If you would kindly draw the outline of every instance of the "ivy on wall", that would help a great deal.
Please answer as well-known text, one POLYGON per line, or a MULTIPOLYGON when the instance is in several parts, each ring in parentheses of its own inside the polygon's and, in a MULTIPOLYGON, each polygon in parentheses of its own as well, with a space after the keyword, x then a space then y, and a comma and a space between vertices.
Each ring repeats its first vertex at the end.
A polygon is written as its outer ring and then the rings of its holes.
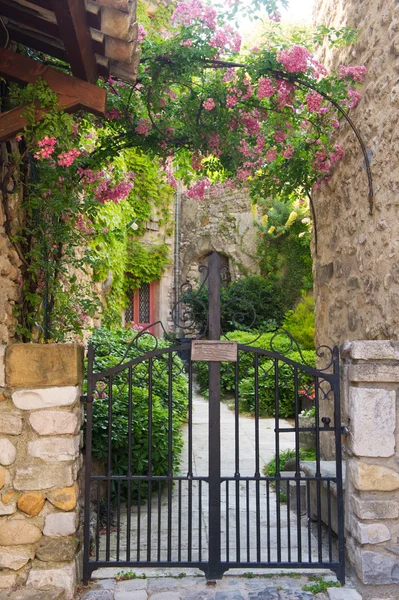
POLYGON ((172 232, 173 226, 172 219, 173 189, 160 175, 160 168, 156 161, 147 157, 140 151, 128 149, 119 160, 124 162, 124 169, 135 172, 135 186, 125 201, 118 204, 109 203, 102 206, 98 212, 95 223, 96 234, 91 244, 93 251, 93 263, 94 277, 96 281, 110 281, 110 287, 102 315, 103 324, 107 326, 120 325, 122 312, 127 307, 129 295, 143 283, 148 283, 161 278, 170 259, 170 249, 166 240, 172 232), (161 230, 156 234, 156 245, 149 246, 144 238, 147 222, 155 218, 161 230), (132 229, 131 224, 136 224, 137 229, 132 229))

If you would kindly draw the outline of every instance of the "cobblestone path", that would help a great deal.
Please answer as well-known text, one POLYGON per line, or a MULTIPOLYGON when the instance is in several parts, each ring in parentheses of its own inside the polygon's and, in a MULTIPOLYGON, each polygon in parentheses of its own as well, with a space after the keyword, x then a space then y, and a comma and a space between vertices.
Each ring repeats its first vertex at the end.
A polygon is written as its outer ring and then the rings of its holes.
MULTIPOLYGON (((291 574, 285 576, 272 575, 265 577, 260 576, 249 579, 242 576, 226 576, 212 586, 208 585, 204 577, 195 577, 189 576, 181 578, 165 577, 151 577, 147 579, 138 579, 119 581, 112 579, 101 580, 92 584, 90 591, 85 591, 80 595, 81 600, 361 600, 361 596, 352 588, 330 588, 326 593, 314 593, 301 590, 304 585, 314 583, 305 575, 291 574)), ((335 581, 335 576, 323 576, 326 581, 335 581)))

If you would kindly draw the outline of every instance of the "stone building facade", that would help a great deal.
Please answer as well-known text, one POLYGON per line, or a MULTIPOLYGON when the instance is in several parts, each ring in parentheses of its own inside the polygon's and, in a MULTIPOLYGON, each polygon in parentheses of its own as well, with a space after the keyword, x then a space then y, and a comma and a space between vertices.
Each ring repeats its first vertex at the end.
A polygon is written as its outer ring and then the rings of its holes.
POLYGON ((316 0, 314 21, 339 28, 347 25, 360 31, 357 44, 341 49, 324 49, 320 58, 325 65, 337 68, 341 64, 367 66, 367 73, 360 103, 351 115, 366 145, 374 182, 374 212, 369 214, 368 188, 363 156, 359 145, 352 131, 342 120, 336 141, 344 148, 344 158, 328 184, 314 195, 318 229, 318 253, 314 257, 317 343, 333 345, 352 340, 398 339, 399 327, 399 167, 398 163, 399 135, 397 116, 399 101, 399 6, 396 0, 316 0))
POLYGON ((180 276, 181 282, 198 278, 198 265, 206 259, 207 254, 215 250, 225 257, 226 263, 229 267, 232 279, 248 274, 256 273, 259 269, 256 258, 257 231, 254 221, 256 217, 250 196, 246 188, 227 190, 217 194, 207 193, 204 201, 193 200, 184 194, 181 199, 181 206, 179 234, 179 254, 180 276))

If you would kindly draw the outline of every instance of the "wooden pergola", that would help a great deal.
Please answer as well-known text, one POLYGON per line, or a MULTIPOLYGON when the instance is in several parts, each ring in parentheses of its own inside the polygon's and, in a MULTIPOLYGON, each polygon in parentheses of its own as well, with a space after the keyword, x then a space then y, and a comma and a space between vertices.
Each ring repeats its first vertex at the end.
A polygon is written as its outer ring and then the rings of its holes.
MULTIPOLYGON (((36 82, 38 78, 45 80, 58 97, 60 105, 69 112, 81 110, 100 115, 105 114, 106 98, 105 90, 95 85, 100 76, 107 78, 111 75, 127 81, 135 81, 137 74, 139 55, 136 47, 138 27, 136 20, 136 0, 0 0, 0 74, 4 79, 27 84, 36 82), (70 64, 72 75, 68 75, 59 70, 16 52, 17 43, 70 64)), ((24 106, 0 114, 0 142, 10 139, 23 129, 26 123, 22 116, 24 106)))

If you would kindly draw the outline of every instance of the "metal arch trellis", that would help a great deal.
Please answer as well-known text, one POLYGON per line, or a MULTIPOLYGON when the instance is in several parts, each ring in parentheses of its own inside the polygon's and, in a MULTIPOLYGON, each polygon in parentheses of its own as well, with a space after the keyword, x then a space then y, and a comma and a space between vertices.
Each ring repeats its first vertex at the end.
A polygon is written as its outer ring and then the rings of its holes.
POLYGON ((84 581, 87 582, 94 570, 101 567, 194 567, 204 571, 208 579, 218 579, 230 568, 328 568, 336 572, 340 581, 344 581, 344 537, 339 379, 339 357, 337 348, 323 347, 317 352, 327 358, 322 370, 307 364, 295 340, 284 331, 274 331, 269 349, 255 347, 256 339, 249 345, 237 344, 237 362, 229 363, 234 373, 234 448, 228 449, 233 458, 227 470, 221 464, 222 439, 220 422, 221 370, 227 365, 221 359, 208 362, 209 382, 208 461, 204 472, 199 471, 193 459, 196 441, 193 428, 195 362, 191 354, 194 342, 205 344, 231 344, 221 330, 221 287, 228 276, 225 266, 221 267, 219 255, 214 251, 207 267, 201 268, 205 279, 199 289, 208 286, 209 310, 205 327, 196 331, 185 291, 198 302, 198 293, 188 283, 183 288, 183 296, 174 307, 174 322, 188 335, 181 344, 160 348, 156 337, 148 330, 138 332, 116 365, 103 371, 95 362, 96 348, 89 347, 86 407, 85 520, 84 525, 84 581), (188 386, 187 444, 184 449, 184 472, 173 467, 173 403, 172 380, 185 370, 188 386), (155 406, 159 368, 168 376, 168 394, 162 400, 167 408, 168 468, 160 473, 153 470, 155 406), (240 381, 245 375, 252 382, 254 399, 253 424, 254 445, 253 470, 248 472, 242 453, 240 434, 240 381), (121 390, 121 381, 127 390, 128 404, 125 426, 129 449, 123 474, 113 472, 112 461, 113 410, 121 390), (266 393, 273 398, 276 466, 275 475, 264 474, 260 451, 262 431, 261 402, 266 393), (93 469, 92 452, 93 420, 99 405, 98 394, 103 394, 107 410, 108 447, 106 464, 93 469), (140 376, 147 386, 147 420, 141 441, 133 438, 135 383, 140 376), (301 471, 300 438, 303 433, 313 433, 316 443, 316 458, 313 475, 306 475, 301 471), (286 475, 282 472, 279 455, 282 435, 291 435, 295 459, 293 472, 286 475), (321 438, 332 435, 335 446, 335 472, 323 474, 321 456, 321 438), (300 426, 299 416, 302 405, 301 392, 314 395, 315 423, 310 427, 300 426), (281 417, 280 402, 288 385, 296 413, 291 428, 281 417), (144 471, 132 462, 134 443, 143 443, 147 449, 147 466, 144 471), (301 362, 294 361, 275 345, 282 335, 288 340, 285 349, 298 349, 301 362), (333 406, 333 418, 323 416, 321 399, 333 406), (127 490, 126 503, 121 502, 122 486, 127 490), (152 342, 141 347, 140 341, 149 336, 152 342), (186 360, 176 363, 176 356, 184 354, 186 360), (333 519, 337 522, 336 536, 333 531, 333 519), (286 504, 282 500, 282 490, 286 493, 286 504), (269 389, 270 380, 274 381, 273 390, 269 389))

